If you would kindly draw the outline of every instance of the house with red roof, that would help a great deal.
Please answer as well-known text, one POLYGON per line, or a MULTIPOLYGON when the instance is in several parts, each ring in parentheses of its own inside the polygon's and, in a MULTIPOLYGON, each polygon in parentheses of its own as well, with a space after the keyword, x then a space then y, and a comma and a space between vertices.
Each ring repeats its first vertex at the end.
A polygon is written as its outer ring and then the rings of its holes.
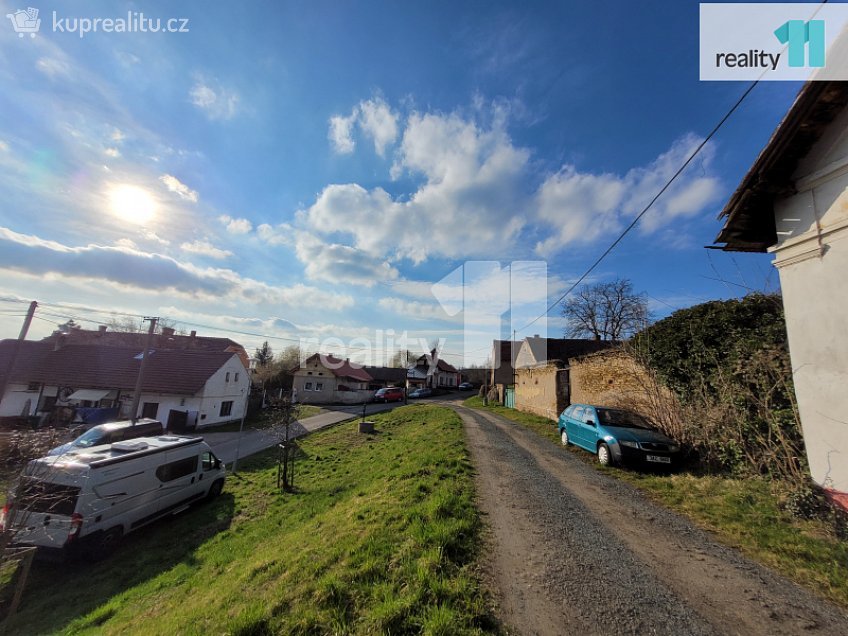
MULTIPOLYGON (((134 391, 144 347, 122 347, 109 344, 66 344, 62 341, 26 341, 4 340, 0 342, 0 417, 16 416, 49 418, 59 410, 75 418, 74 412, 86 409, 115 409, 114 419, 130 419, 134 391)), ((238 352, 221 350, 152 349, 148 351, 137 416, 157 419, 167 424, 172 411, 180 413, 197 413, 197 425, 201 427, 241 419, 250 385, 249 375, 238 352)))
POLYGON ((407 385, 411 388, 456 388, 460 383, 460 372, 452 365, 441 358, 437 349, 432 349, 430 353, 421 355, 416 361, 414 365, 409 368, 407 374, 407 385))
POLYGON ((362 366, 352 362, 348 359, 340 359, 328 354, 316 353, 309 357, 293 370, 293 395, 297 401, 309 404, 321 404, 342 403, 353 404, 365 402, 371 397, 372 391, 369 386, 375 379, 362 366))

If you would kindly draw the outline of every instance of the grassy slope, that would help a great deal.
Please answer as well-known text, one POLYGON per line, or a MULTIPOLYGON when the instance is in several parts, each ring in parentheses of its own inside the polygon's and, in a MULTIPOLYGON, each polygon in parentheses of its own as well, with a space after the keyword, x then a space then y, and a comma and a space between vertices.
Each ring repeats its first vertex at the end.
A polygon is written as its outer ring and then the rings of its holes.
MULTIPOLYGON (((843 606, 848 607, 848 544, 835 538, 824 523, 817 521, 800 521, 781 509, 780 502, 787 495, 782 484, 758 478, 736 479, 718 475, 704 475, 688 472, 669 475, 659 475, 597 466, 594 456, 582 450, 571 447, 571 451, 583 460, 596 465, 599 470, 633 484, 661 503, 686 515, 703 528, 711 531, 723 542, 741 549, 746 554, 843 606)), ((483 407, 481 399, 475 397, 463 402, 466 406, 488 409, 524 425, 555 443, 560 443, 555 423, 548 419, 499 406, 483 407)))
POLYGON ((271 455, 260 455, 246 463, 239 478, 230 478, 220 499, 131 535, 110 560, 94 565, 42 566, 33 573, 23 607, 12 627, 23 634, 63 631, 71 633, 222 633, 245 634, 284 633, 414 633, 448 634, 479 633, 492 628, 471 563, 478 545, 479 521, 473 502, 472 472, 459 418, 447 408, 414 405, 376 416, 378 434, 360 436, 351 422, 302 440, 305 457, 297 461, 296 494, 280 495, 275 492, 276 470, 271 455))
MULTIPOLYGON (((245 420, 244 425, 244 430, 248 430, 269 427, 273 418, 273 412, 263 412, 245 420)), ((240 430, 241 426, 241 421, 234 421, 218 426, 214 426, 204 427, 201 432, 217 433, 220 432, 236 432, 240 430)), ((324 412, 324 409, 313 405, 298 405, 298 419, 305 419, 324 412)))

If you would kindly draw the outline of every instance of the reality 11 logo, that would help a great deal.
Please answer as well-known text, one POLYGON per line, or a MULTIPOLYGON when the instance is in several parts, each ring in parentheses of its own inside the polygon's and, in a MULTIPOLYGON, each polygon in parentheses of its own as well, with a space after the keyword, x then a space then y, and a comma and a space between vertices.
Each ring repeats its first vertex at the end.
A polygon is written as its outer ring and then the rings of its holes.
POLYGON ((793 67, 825 67, 825 25, 824 20, 811 20, 807 22, 800 20, 789 20, 775 30, 774 34, 782 44, 788 44, 788 66, 793 67), (808 64, 805 63, 805 48, 808 48, 808 64))

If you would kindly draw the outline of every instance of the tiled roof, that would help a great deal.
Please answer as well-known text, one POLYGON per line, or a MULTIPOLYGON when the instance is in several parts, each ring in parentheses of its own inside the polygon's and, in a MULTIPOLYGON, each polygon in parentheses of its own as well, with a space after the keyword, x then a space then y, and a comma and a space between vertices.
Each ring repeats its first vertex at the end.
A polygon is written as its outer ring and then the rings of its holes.
POLYGON ((365 366, 364 369, 374 380, 389 382, 402 382, 406 379, 407 373, 407 369, 403 368, 379 367, 373 366, 365 366))
POLYGON ((371 375, 362 367, 358 365, 350 363, 348 359, 342 360, 329 354, 321 354, 315 353, 306 360, 308 362, 318 358, 321 362, 321 364, 337 377, 342 378, 348 378, 360 381, 367 382, 373 379, 371 375))
MULTIPOLYGON (((134 390, 142 349, 97 345, 67 345, 55 350, 51 343, 23 341, 10 377, 10 381, 33 382, 65 387, 134 390)), ((237 353, 222 351, 153 350, 147 360, 142 388, 146 392, 186 395, 193 395, 203 388, 208 379, 237 353)), ((14 340, 5 340, 0 343, 0 374, 5 375, 15 344, 14 340)))

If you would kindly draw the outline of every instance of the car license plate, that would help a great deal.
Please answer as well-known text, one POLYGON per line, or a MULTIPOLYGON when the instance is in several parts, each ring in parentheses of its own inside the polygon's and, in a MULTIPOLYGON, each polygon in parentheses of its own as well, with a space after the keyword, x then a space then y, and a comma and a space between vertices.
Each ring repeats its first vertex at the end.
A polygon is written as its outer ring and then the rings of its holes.
POLYGON ((650 462, 665 463, 671 463, 671 458, 665 456, 647 455, 646 460, 650 462))

